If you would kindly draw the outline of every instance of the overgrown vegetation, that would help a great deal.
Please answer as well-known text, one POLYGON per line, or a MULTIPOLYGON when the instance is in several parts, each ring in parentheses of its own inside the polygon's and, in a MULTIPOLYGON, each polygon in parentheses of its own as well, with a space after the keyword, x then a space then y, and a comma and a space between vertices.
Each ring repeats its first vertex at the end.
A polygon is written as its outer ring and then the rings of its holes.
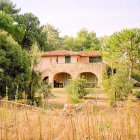
POLYGON ((0 66, 1 70, 0 87, 0 96, 4 97, 6 94, 6 87, 8 87, 8 94, 10 99, 14 99, 16 93, 17 85, 18 87, 19 95, 20 99, 23 92, 23 91, 27 91, 31 78, 30 61, 29 55, 26 51, 21 49, 21 48, 18 44, 12 37, 12 36, 7 33, 7 32, 0 30, 0 66))
POLYGON ((112 69, 112 70, 118 66, 124 65, 128 67, 129 71, 129 81, 131 81, 132 75, 134 70, 138 68, 139 70, 139 66, 140 50, 140 29, 138 28, 134 28, 130 29, 125 29, 119 32, 116 32, 112 35, 110 37, 107 41, 105 45, 103 46, 102 50, 103 56, 105 60, 112 69))
POLYGON ((72 102, 76 103, 82 101, 79 99, 81 99, 90 92, 89 91, 87 88, 87 86, 85 78, 78 76, 77 78, 73 79, 70 80, 70 84, 68 85, 67 89, 69 93, 69 95, 71 98, 72 102))
POLYGON ((107 68, 105 72, 104 71, 103 80, 103 85, 108 94, 109 99, 111 104, 115 102, 113 101, 123 100, 127 99, 128 95, 131 93, 132 93, 133 84, 129 81, 129 72, 127 68, 128 67, 123 66, 125 67, 120 67, 116 69, 116 73, 112 75, 109 75, 111 74, 107 72, 107 68))
POLYGON ((1 103, 0 114, 0 138, 9 140, 14 139, 23 139, 21 140, 34 139, 38 140, 41 139, 97 139, 140 139, 140 127, 139 116, 140 112, 139 108, 140 108, 139 104, 134 104, 130 101, 126 103, 119 105, 115 108, 109 108, 105 111, 98 113, 88 113, 88 105, 83 112, 79 113, 72 114, 66 117, 62 117, 62 114, 54 111, 54 112, 43 110, 28 106, 20 106, 16 102, 12 104, 5 101, 2 105, 1 103), (18 105, 20 108, 18 110, 18 105))
POLYGON ((133 29, 125 29, 119 32, 117 32, 110 36, 105 45, 103 46, 102 51, 103 56, 109 67, 110 65, 110 70, 104 73, 107 73, 102 77, 104 77, 103 84, 110 98, 111 102, 114 100, 125 100, 129 93, 132 93, 132 88, 134 84, 132 78, 133 76, 133 78, 137 77, 136 79, 138 80, 139 76, 138 76, 139 64, 140 52, 139 54, 140 48, 140 29, 136 28, 133 29), (114 68, 116 72, 114 74, 114 68))
POLYGON ((134 96, 140 100, 140 91, 136 91, 134 94, 134 96))

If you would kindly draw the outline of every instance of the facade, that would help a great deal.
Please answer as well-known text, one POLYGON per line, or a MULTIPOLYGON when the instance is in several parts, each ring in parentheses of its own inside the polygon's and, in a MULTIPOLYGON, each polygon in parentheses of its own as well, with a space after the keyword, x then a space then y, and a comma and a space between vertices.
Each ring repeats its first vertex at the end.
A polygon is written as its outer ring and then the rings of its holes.
POLYGON ((38 70, 41 72, 42 72, 42 79, 46 82, 53 85, 55 87, 64 87, 68 85, 69 83, 69 79, 71 78, 75 78, 78 76, 83 76, 86 80, 87 84, 93 87, 96 85, 94 84, 101 83, 102 81, 102 73, 105 66, 105 65, 99 52, 97 51, 79 51, 73 52, 75 51, 58 50, 58 51, 43 52, 39 65, 38 66, 38 70))

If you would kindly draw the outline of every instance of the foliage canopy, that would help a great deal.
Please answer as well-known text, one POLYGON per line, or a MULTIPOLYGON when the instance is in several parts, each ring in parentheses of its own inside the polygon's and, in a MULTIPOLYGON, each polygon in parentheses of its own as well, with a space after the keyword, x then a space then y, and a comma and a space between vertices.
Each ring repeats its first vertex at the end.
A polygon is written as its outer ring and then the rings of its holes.
POLYGON ((18 85, 19 96, 21 96, 22 92, 27 90, 26 89, 28 88, 30 79, 31 77, 30 65, 30 61, 29 56, 27 52, 22 50, 20 46, 15 41, 7 32, 3 31, 0 30, 0 55, 1 53, 0 60, 0 68, 2 71, 1 77, 0 80, 0 94, 1 96, 5 96, 6 92, 6 87, 8 87, 8 94, 10 98, 14 98, 16 91, 18 85))

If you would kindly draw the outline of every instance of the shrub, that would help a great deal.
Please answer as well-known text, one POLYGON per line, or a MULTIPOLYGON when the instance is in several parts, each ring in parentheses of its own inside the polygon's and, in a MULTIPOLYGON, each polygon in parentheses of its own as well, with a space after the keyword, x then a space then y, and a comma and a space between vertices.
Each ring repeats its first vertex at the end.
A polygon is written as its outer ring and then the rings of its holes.
POLYGON ((103 85, 105 88, 108 94, 109 98, 111 102, 112 105, 114 99, 117 100, 121 100, 125 99, 128 95, 130 93, 131 93, 133 85, 132 84, 129 80, 129 72, 126 67, 120 67, 119 69, 118 67, 116 74, 113 74, 115 75, 109 77, 109 78, 106 76, 104 76, 103 85))
POLYGON ((0 96, 4 97, 6 94, 6 87, 8 87, 8 96, 10 99, 14 99, 15 97, 17 86, 18 86, 19 97, 21 97, 21 94, 28 89, 30 80, 31 78, 30 62, 29 55, 26 51, 22 50, 20 46, 18 44, 7 32, 0 30, 0 96))
POLYGON ((44 98, 50 97, 51 96, 51 92, 52 86, 50 84, 46 84, 43 82, 42 81, 41 88, 39 89, 39 93, 42 94, 43 94, 44 98))
POLYGON ((135 97, 139 99, 140 99, 140 91, 136 91, 134 94, 135 97))
POLYGON ((76 102, 80 102, 80 99, 84 97, 83 96, 87 95, 89 92, 86 88, 87 87, 86 82, 86 81, 83 77, 81 78, 82 77, 78 77, 75 79, 71 79, 70 82, 69 86, 67 88, 68 91, 72 101, 76 103, 76 102))

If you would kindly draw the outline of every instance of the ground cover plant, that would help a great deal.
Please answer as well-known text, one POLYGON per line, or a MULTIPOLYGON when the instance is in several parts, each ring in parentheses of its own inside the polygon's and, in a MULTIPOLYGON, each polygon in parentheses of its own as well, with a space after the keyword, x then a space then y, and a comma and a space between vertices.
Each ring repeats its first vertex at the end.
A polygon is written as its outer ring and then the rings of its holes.
POLYGON ((129 99, 129 101, 119 104, 115 106, 109 107, 103 111, 94 113, 96 112, 89 113, 89 109, 87 105, 82 112, 72 113, 69 115, 65 116, 55 111, 48 111, 41 109, 29 106, 24 105, 19 105, 16 101, 13 103, 5 101, 2 103, 1 101, 0 114, 0 138, 8 140, 12 139, 25 140, 30 140, 32 139, 37 140, 41 139, 44 140, 48 139, 50 140, 54 139, 58 140, 62 139, 73 140, 78 139, 82 140, 89 139, 89 140, 94 139, 113 139, 117 140, 122 139, 133 139, 137 140, 140 139, 140 124, 139 120, 140 116, 140 103, 132 103, 129 99))

